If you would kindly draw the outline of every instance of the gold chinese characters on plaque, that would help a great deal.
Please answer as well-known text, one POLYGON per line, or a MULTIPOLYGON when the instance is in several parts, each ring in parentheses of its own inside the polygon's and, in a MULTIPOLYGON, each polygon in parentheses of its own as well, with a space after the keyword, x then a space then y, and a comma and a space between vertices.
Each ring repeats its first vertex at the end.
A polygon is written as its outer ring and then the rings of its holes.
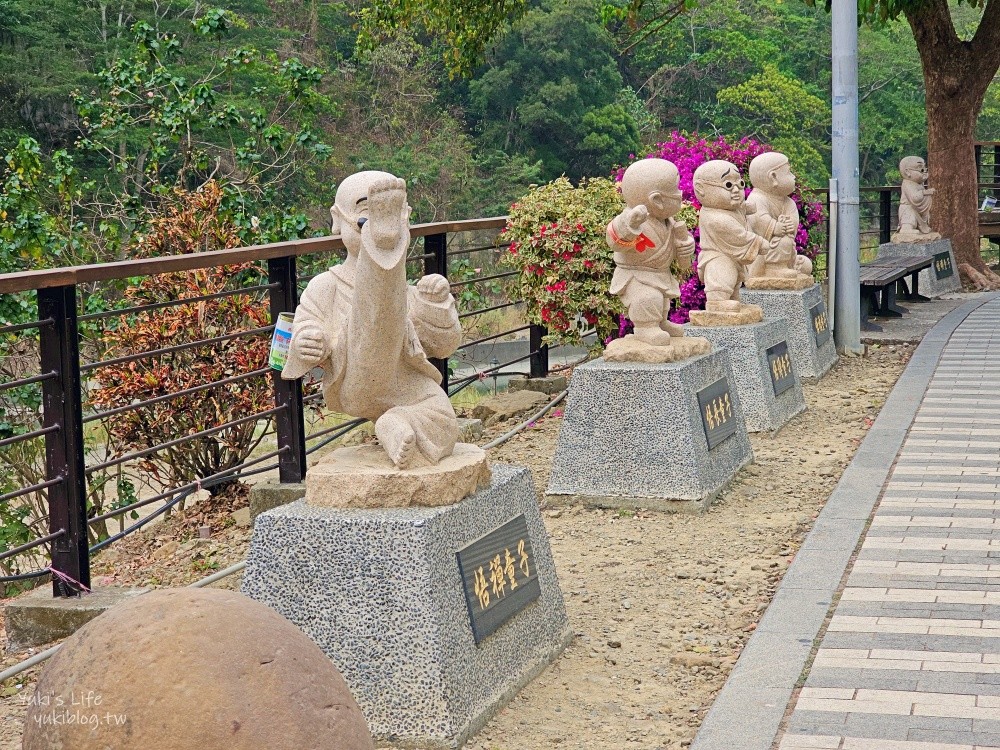
POLYGON ((540 596, 540 588, 525 516, 520 515, 465 547, 457 553, 457 560, 463 583, 473 636, 477 645, 540 596))
POLYGON ((794 386, 795 380, 794 369, 786 341, 782 341, 766 349, 766 357, 773 387, 773 391, 776 396, 794 386))
POLYGON ((810 313, 815 343, 817 348, 821 347, 830 340, 831 334, 828 325, 827 314, 824 303, 821 301, 815 305, 810 309, 810 313))
POLYGON ((736 432, 738 424, 735 412, 733 398, 730 392, 727 378, 722 378, 696 393, 709 451, 736 432))

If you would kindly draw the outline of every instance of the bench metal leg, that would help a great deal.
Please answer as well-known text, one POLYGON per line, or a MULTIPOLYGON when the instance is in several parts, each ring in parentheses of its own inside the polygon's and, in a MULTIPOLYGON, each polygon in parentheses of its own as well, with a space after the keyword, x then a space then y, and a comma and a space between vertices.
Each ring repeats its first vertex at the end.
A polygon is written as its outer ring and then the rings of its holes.
POLYGON ((861 317, 861 323, 860 327, 862 331, 877 332, 882 332, 884 328, 871 322, 869 315, 876 309, 877 301, 877 294, 873 288, 869 286, 861 286, 861 293, 860 307, 861 317))
POLYGON ((897 318, 902 317, 907 310, 896 305, 896 283, 894 282, 887 285, 881 289, 881 302, 876 317, 897 318))
POLYGON ((903 299, 909 302, 923 303, 932 301, 931 299, 919 293, 919 271, 911 273, 912 291, 908 288, 907 282, 902 278, 899 283, 903 286, 904 291, 903 299))

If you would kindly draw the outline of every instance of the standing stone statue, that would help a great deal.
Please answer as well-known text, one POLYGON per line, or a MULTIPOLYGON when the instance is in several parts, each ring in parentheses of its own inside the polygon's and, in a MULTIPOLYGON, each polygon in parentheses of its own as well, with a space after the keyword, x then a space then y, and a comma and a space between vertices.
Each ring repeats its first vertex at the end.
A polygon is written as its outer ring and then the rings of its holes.
POLYGON ((699 215, 701 250, 698 261, 698 274, 705 286, 707 300, 705 313, 693 312, 690 319, 694 325, 738 325, 759 322, 764 318, 759 307, 740 303, 739 291, 746 277, 746 267, 755 261, 762 250, 775 250, 781 240, 777 237, 768 240, 754 231, 750 226, 745 201, 745 183, 735 165, 724 160, 712 160, 701 165, 694 173, 694 188, 696 196, 702 205, 699 215))
POLYGON ((908 156, 901 160, 899 167, 902 178, 898 230, 891 237, 893 243, 906 243, 929 242, 941 239, 941 235, 930 228, 930 211, 934 189, 925 187, 928 174, 924 159, 917 156, 908 156))
POLYGON ((680 289, 671 269, 673 262, 689 268, 694 256, 695 243, 684 223, 673 218, 682 208, 682 194, 679 188, 679 174, 675 165, 667 160, 651 158, 635 162, 626 169, 621 180, 621 191, 627 207, 607 225, 607 241, 614 254, 616 267, 609 290, 621 298, 627 309, 627 315, 634 325, 634 339, 628 336, 611 344, 604 358, 613 361, 670 361, 710 351, 709 343, 699 339, 684 339, 684 328, 668 319, 672 299, 679 297, 680 289), (674 351, 649 351, 649 347, 671 347, 674 351))
POLYGON ((788 157, 778 152, 768 152, 757 156, 750 163, 749 174, 753 189, 746 200, 753 230, 769 242, 777 237, 778 243, 776 247, 765 247, 747 269, 747 287, 751 289, 798 289, 813 286, 812 263, 807 257, 797 254, 796 237, 799 226, 798 208, 790 196, 796 188, 795 175, 791 172, 788 157))
POLYGON ((424 276, 415 287, 407 285, 405 263, 410 237, 405 181, 383 172, 365 171, 351 175, 339 185, 331 211, 333 234, 340 234, 348 253, 346 261, 310 281, 296 310, 288 359, 281 376, 296 379, 318 365, 324 369, 322 387, 328 409, 374 421, 375 433, 395 467, 405 469, 436 463, 453 454, 459 434, 456 415, 446 393, 440 388, 441 375, 427 357, 447 357, 459 346, 462 332, 448 281, 438 274, 424 276))

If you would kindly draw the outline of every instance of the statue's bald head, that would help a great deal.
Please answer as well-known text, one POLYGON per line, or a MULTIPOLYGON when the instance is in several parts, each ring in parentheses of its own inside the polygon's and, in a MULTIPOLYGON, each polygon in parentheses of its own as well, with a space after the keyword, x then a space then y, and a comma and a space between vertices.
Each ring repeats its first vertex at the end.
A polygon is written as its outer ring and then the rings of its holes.
POLYGON ((900 161, 899 168, 902 176, 905 180, 909 172, 925 173, 926 169, 926 164, 924 158, 917 156, 907 156, 900 161))
POLYGON ((368 216, 367 207, 369 187, 378 180, 394 177, 388 173, 380 171, 362 171, 350 175, 341 182, 336 192, 334 203, 330 208, 331 220, 331 234, 340 235, 349 254, 356 255, 361 247, 361 235, 358 223, 359 218, 368 216))
POLYGON ((677 167, 669 161, 658 158, 650 158, 637 161, 626 169, 621 180, 621 189, 623 198, 630 207, 647 203, 650 195, 654 193, 672 191, 677 188, 679 181, 679 173, 677 167))
POLYGON ((756 188, 768 189, 770 183, 770 175, 783 166, 789 163, 787 156, 778 152, 768 152, 759 155, 752 160, 749 167, 749 177, 752 185, 756 188))
POLYGON ((354 173, 345 178, 340 184, 336 192, 334 205, 346 216, 357 216, 358 208, 366 203, 370 186, 378 180, 393 177, 389 173, 371 170, 354 173))

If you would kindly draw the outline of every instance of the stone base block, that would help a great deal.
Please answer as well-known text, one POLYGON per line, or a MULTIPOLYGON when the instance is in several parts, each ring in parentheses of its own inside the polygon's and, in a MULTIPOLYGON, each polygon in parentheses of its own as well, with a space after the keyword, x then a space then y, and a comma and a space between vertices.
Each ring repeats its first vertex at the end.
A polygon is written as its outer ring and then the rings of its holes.
POLYGON ((789 278, 781 277, 764 277, 748 278, 744 281, 746 289, 757 290, 796 290, 807 289, 816 283, 812 276, 808 276, 804 274, 799 274, 798 276, 789 278))
POLYGON ((711 352, 712 347, 708 339, 693 336, 673 337, 668 345, 657 346, 640 341, 633 333, 612 341, 606 346, 603 359, 608 362, 633 362, 656 363, 676 362, 711 352))
POLYGON ((642 507, 659 510, 700 510, 706 508, 717 492, 753 457, 727 352, 717 351, 681 362, 662 364, 591 362, 575 368, 547 492, 552 502, 561 502, 558 496, 572 496, 568 501, 612 507, 642 507), (711 447, 698 394, 721 381, 728 385, 729 400, 719 402, 728 408, 721 414, 712 413, 713 425, 718 415, 732 433, 711 447))
POLYGON ((746 325, 763 321, 763 312, 759 307, 752 305, 745 305, 738 311, 731 312, 727 311, 695 310, 690 312, 689 319, 692 326, 701 327, 746 325))
POLYGON ((66 638, 75 633, 80 628, 118 603, 148 592, 148 588, 130 588, 112 587, 96 589, 91 593, 80 597, 60 598, 53 597, 51 586, 46 585, 5 604, 5 626, 8 643, 6 652, 13 653, 66 638))
POLYGON ((766 291, 743 289, 740 296, 743 301, 760 306, 766 318, 783 318, 788 327, 788 345, 794 367, 800 378, 805 381, 817 380, 823 377, 837 361, 836 348, 828 325, 826 305, 819 285, 815 284, 808 289, 796 291, 766 291))
POLYGON ((293 502, 304 497, 306 492, 306 487, 304 483, 283 483, 276 481, 268 481, 253 485, 250 490, 249 497, 250 524, 252 524, 255 518, 262 513, 273 508, 293 502))
POLYGON ((932 242, 912 243, 888 243, 879 245, 878 258, 902 256, 934 256, 935 261, 931 268, 921 270, 918 275, 918 293, 928 297, 937 297, 947 293, 958 292, 962 290, 958 268, 950 240, 940 239, 932 242))
MULTIPOLYGON (((528 470, 494 463, 490 486, 463 501, 447 507, 374 510, 319 508, 299 502, 270 511, 257 518, 243 582, 242 592, 268 605, 303 629, 335 663, 361 708, 377 742, 399 747, 452 748, 460 746, 561 652, 572 637, 547 538, 528 470), (465 592, 476 570, 461 570, 456 553, 523 516, 531 558, 523 564, 536 575, 540 594, 477 644, 469 617, 479 600, 470 602, 465 592)), ((495 550, 504 568, 507 550, 513 554, 516 570, 507 570, 525 585, 516 538, 495 550)), ((487 597, 496 597, 490 566, 483 564, 487 597)))
POLYGON ((508 390, 514 391, 521 390, 526 390, 539 392, 554 396, 567 388, 568 382, 566 376, 557 376, 551 375, 546 377, 539 377, 535 378, 524 376, 511 376, 508 382, 508 390))
POLYGON ((728 351, 735 382, 748 432, 761 432, 777 430, 806 408, 800 381, 787 354, 788 330, 784 319, 770 319, 760 323, 744 326, 698 328, 698 332, 713 343, 716 348, 724 348, 728 351))
POLYGON ((485 452, 477 446, 459 442, 452 455, 433 465, 402 470, 396 467, 380 445, 367 445, 336 449, 308 471, 305 500, 310 505, 343 508, 360 508, 452 505, 490 482, 485 452))

